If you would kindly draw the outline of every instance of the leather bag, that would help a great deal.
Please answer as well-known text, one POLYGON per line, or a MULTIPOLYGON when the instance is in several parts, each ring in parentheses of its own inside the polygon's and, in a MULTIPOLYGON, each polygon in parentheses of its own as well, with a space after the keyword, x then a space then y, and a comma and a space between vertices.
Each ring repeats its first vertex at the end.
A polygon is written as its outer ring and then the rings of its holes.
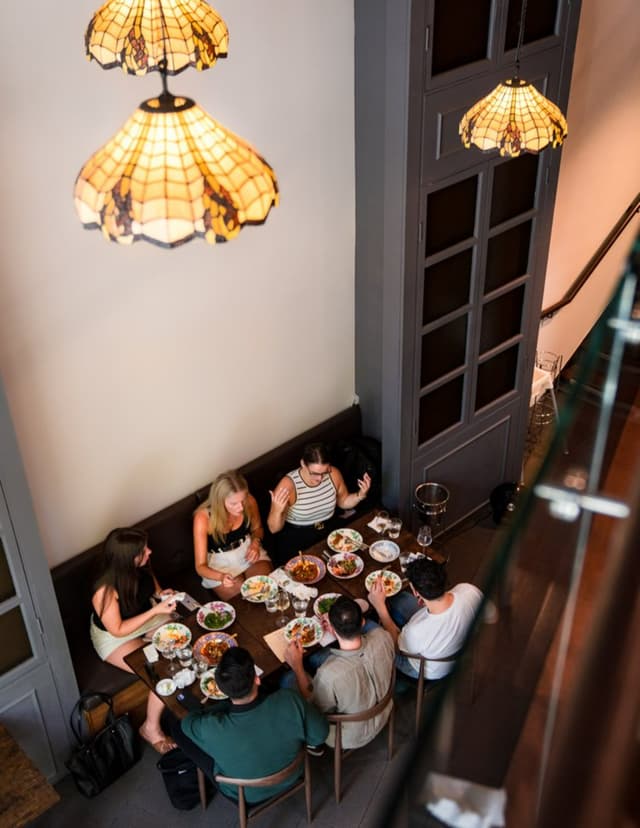
POLYGON ((88 798, 93 798, 133 766, 139 759, 141 754, 139 738, 132 727, 127 713, 115 718, 113 711, 113 700, 110 695, 97 692, 89 692, 82 695, 72 710, 70 717, 70 725, 77 744, 65 765, 73 777, 79 792, 88 798), (92 738, 84 738, 83 733, 86 728, 84 711, 91 708, 97 699, 109 705, 105 727, 92 738))

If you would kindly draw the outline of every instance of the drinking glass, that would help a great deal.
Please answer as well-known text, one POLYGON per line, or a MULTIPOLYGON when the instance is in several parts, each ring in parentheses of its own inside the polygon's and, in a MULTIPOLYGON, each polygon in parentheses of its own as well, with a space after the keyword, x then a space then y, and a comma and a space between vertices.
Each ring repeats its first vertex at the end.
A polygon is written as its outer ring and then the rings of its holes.
POLYGON ((391 518, 388 524, 388 528, 387 533, 389 538, 393 539, 397 539, 399 537, 402 527, 402 520, 399 518, 391 518))
POLYGON ((191 667, 193 660, 193 652, 191 646, 187 646, 177 650, 177 657, 180 664, 183 668, 191 667))
POLYGON ((286 625, 289 620, 285 613, 290 606, 290 600, 289 595, 285 590, 281 589, 278 591, 277 602, 277 607, 281 614, 280 614, 276 620, 277 627, 282 627, 286 625))
POLYGON ((161 654, 168 660, 169 664, 167 670, 169 676, 173 677, 177 671, 177 667, 175 663, 175 660, 177 652, 174 646, 170 643, 165 643, 160 649, 161 654))
POLYGON ((199 677, 211 667, 206 661, 198 660, 197 658, 194 662, 193 666, 197 676, 199 677))
POLYGON ((384 533, 388 526, 389 520, 389 515, 388 511, 384 510, 378 510, 376 514, 377 520, 382 524, 380 528, 380 532, 384 533))
POLYGON ((410 554, 408 551, 401 549, 399 556, 399 563, 402 575, 406 572, 407 565, 409 561, 410 554))
POLYGON ((266 599, 264 603, 266 608, 267 612, 272 613, 276 613, 279 608, 279 596, 277 592, 275 595, 266 599))
POLYGON ((422 548, 423 552, 427 547, 431 545, 432 541, 432 532, 430 526, 426 525, 422 525, 419 530, 417 536, 417 541, 418 545, 422 548))
POLYGON ((309 602, 309 599, 297 596, 293 596, 291 601, 296 617, 300 618, 306 616, 306 614, 309 602))

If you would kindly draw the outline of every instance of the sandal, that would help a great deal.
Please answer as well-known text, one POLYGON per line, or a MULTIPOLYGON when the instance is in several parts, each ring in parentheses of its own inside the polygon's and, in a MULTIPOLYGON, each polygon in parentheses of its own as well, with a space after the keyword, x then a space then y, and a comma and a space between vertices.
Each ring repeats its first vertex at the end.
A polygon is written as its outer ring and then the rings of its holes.
POLYGON ((171 740, 166 738, 153 743, 149 743, 154 750, 159 754, 163 755, 169 752, 178 746, 171 740))

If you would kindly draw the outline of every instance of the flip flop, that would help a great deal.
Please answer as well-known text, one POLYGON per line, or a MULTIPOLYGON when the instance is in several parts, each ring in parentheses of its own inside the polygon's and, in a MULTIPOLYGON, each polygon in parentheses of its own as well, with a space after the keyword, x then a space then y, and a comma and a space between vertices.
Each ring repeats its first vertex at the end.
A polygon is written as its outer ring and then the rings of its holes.
POLYGON ((163 755, 169 752, 178 746, 171 740, 166 738, 153 743, 149 743, 154 750, 159 754, 163 755))

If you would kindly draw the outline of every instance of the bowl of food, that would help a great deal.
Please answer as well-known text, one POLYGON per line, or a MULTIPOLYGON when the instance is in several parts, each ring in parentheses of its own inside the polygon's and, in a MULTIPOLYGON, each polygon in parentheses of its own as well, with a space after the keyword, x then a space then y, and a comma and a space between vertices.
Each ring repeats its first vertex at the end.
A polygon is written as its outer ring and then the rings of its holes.
POLYGON ((216 669, 211 669, 202 674, 200 681, 200 688, 204 696, 210 699, 220 700, 228 697, 219 689, 216 680, 216 669))
POLYGON ((169 649, 180 649, 188 645, 191 640, 191 632, 188 627, 180 623, 167 623, 158 628, 153 634, 152 641, 157 650, 161 651, 169 649))
POLYGON ((347 579, 355 577, 361 573, 364 567, 364 562, 357 554, 347 552, 335 554, 327 562, 327 567, 331 575, 339 579, 347 579))
POLYGON ((236 612, 234 606, 222 601, 215 601, 204 604, 198 611, 196 617, 199 625, 204 629, 212 631, 224 630, 234 622, 236 617, 236 612))
POLYGON ((316 617, 312 617, 295 618, 287 624, 284 630, 284 636, 287 641, 299 640, 303 647, 309 647, 319 642, 323 636, 323 631, 322 626, 316 617))
POLYGON ((319 596, 318 596, 313 605, 314 612, 317 616, 321 616, 327 613, 335 601, 340 597, 341 597, 339 593, 325 593, 319 596))
POLYGON ((332 551, 337 553, 346 552, 352 552, 360 548, 363 542, 362 535, 355 530, 346 528, 336 530, 330 533, 327 539, 327 544, 332 551))
POLYGON ((259 603, 263 602, 270 598, 274 597, 278 590, 278 585, 275 580, 265 575, 258 575, 247 578, 241 586, 241 594, 243 598, 250 602, 259 603))
POLYGON ((193 652, 195 658, 212 666, 216 666, 219 662, 226 650, 237 645, 235 638, 223 632, 209 633, 202 636, 194 643, 193 652))
POLYGON ((369 549, 369 553, 372 558, 378 562, 383 563, 388 563, 398 558, 400 553, 400 548, 398 544, 390 540, 378 540, 371 544, 369 549))
POLYGON ((312 584, 317 582, 325 576, 326 572, 326 568, 324 563, 320 558, 309 555, 298 555, 287 562, 284 568, 294 581, 305 584, 312 584))
POLYGON ((370 572, 365 579, 365 587, 369 592, 376 580, 381 579, 387 597, 393 596, 400 591, 402 584, 401 578, 394 572, 386 569, 370 572))

